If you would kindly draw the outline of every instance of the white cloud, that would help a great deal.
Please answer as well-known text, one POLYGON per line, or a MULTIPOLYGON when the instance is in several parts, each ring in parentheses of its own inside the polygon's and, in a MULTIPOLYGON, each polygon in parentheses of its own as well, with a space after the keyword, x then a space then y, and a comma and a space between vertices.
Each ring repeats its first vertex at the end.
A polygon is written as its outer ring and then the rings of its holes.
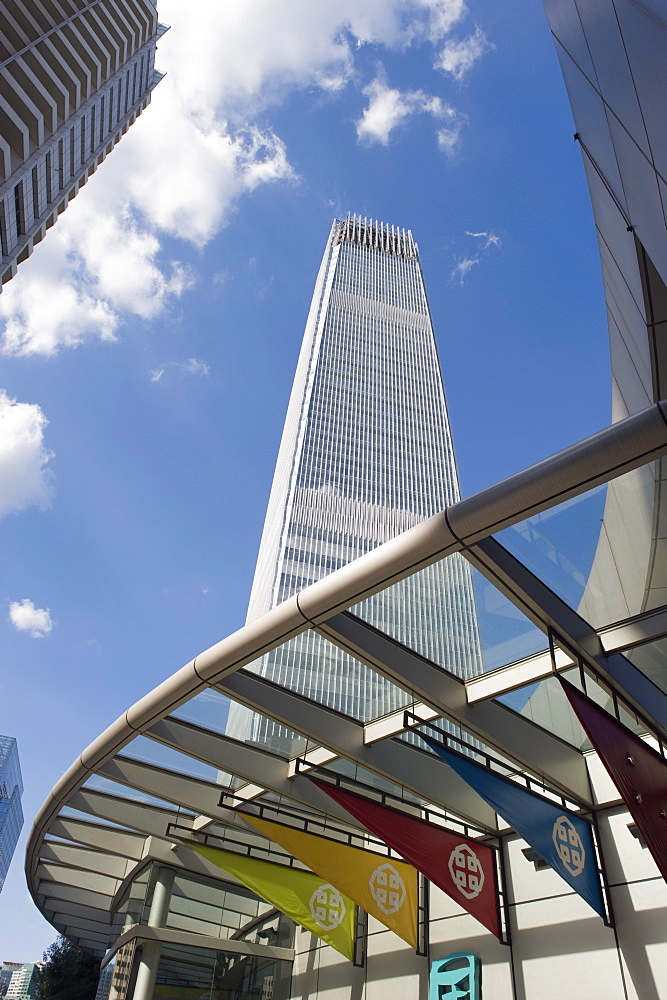
POLYGON ((4 390, 0 390, 0 518, 34 505, 44 510, 49 505, 53 494, 53 474, 47 466, 53 455, 44 446, 44 432, 47 422, 45 415, 38 405, 18 402, 8 396, 4 390))
POLYGON ((41 638, 50 633, 53 627, 53 622, 49 609, 36 608, 30 599, 26 598, 21 601, 11 602, 9 608, 9 620, 17 630, 24 632, 35 638, 41 638))
POLYGON ((477 240, 477 249, 473 255, 467 255, 457 259, 450 275, 453 281, 463 287, 468 275, 474 266, 479 264, 490 248, 501 249, 502 241, 498 235, 490 230, 478 232, 465 231, 467 236, 477 240))
POLYGON ((438 146, 444 152, 447 157, 452 158, 457 151, 460 144, 463 122, 459 119, 453 126, 439 129, 437 133, 438 146))
POLYGON ((438 118, 455 118, 455 112, 438 97, 425 94, 422 90, 402 92, 387 85, 382 73, 362 91, 370 100, 356 126, 359 140, 387 145, 392 131, 404 123, 413 115, 426 113, 438 118))
MULTIPOLYGON (((226 225, 238 202, 260 186, 297 180, 284 143, 266 122, 267 111, 297 89, 336 94, 349 83, 356 85, 355 58, 359 47, 367 44, 399 50, 415 43, 429 43, 438 50, 438 66, 458 78, 478 56, 483 37, 477 32, 463 43, 449 43, 449 33, 467 13, 463 0, 225 0, 200 0, 194 7, 179 0, 160 0, 160 17, 172 27, 159 43, 158 66, 168 73, 154 92, 152 103, 81 192, 0 297, 0 319, 6 321, 0 349, 9 354, 51 354, 90 340, 115 340, 128 315, 152 320, 193 284, 193 277, 175 260, 164 259, 163 240, 165 234, 201 247, 226 225)), ((416 90, 403 93, 377 85, 358 128, 361 138, 387 144, 391 131, 412 115, 422 113, 445 119, 454 113, 441 100, 416 90)), ((449 153, 459 139, 455 125, 442 131, 439 143, 449 153)))
POLYGON ((460 285, 464 285, 467 276, 470 270, 476 265, 480 263, 480 257, 475 257, 473 258, 463 258, 457 261, 451 275, 454 280, 460 285))
POLYGON ((200 359, 192 357, 182 362, 166 362, 162 366, 149 371, 149 375, 150 381, 156 383, 161 381, 168 367, 177 369, 181 374, 205 377, 210 374, 210 367, 207 363, 200 359))
POLYGON ((484 251, 493 246, 500 248, 502 244, 500 237, 496 234, 492 232, 472 232, 466 231, 466 235, 485 241, 481 246, 481 251, 484 251))
POLYGON ((208 376, 210 372, 210 366, 205 362, 196 358, 190 358, 180 364, 180 367, 184 373, 199 376, 208 376))
POLYGON ((435 66, 460 81, 468 73, 481 56, 493 47, 479 27, 477 27, 472 35, 458 42, 452 40, 448 40, 440 52, 435 66))

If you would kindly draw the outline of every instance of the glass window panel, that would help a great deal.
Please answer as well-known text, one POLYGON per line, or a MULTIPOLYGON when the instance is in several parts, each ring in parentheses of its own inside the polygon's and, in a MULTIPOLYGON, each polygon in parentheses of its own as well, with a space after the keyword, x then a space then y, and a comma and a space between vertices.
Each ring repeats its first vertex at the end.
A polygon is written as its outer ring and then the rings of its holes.
POLYGON ((288 1000, 292 963, 255 956, 245 956, 169 944, 164 944, 156 981, 155 996, 167 1000, 224 1000, 245 1000, 249 997, 270 997, 274 1000, 288 1000))

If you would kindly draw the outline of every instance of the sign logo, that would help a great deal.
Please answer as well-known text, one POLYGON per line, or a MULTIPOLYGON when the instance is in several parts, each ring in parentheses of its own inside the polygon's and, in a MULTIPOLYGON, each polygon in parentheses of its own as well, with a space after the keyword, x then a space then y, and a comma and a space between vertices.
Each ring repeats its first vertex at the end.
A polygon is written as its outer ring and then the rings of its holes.
POLYGON ((445 958, 431 962, 429 986, 429 1000, 481 1000, 481 971, 479 958, 469 953, 453 953, 445 958))
POLYGON ((448 867, 452 880, 457 888, 466 899, 474 899, 480 894, 484 885, 484 872, 480 860, 472 848, 466 844, 461 844, 452 850, 449 858, 448 867))
POLYGON ((346 912, 345 904, 341 893, 330 884, 323 884, 314 891, 309 902, 310 912, 316 922, 325 930, 333 930, 341 924, 346 912))
POLYGON ((573 876, 578 876, 584 870, 585 862, 585 850, 578 832, 570 819, 565 816, 559 816, 554 824, 552 838, 558 856, 569 873, 573 876))
POLYGON ((369 880, 370 891, 375 901, 382 912, 388 915, 396 913, 404 903, 406 896, 406 891, 404 883, 400 875, 391 864, 386 863, 379 866, 372 874, 369 880))

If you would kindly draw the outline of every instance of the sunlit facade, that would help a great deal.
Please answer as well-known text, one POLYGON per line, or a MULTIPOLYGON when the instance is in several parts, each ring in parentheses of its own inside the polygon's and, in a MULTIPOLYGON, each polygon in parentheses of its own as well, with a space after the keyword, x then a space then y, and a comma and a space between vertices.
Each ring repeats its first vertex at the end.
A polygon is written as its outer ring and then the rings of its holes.
POLYGON ((16 0, 5 0, 0 6, 1 21, 0 54, 2 97, 0 101, 0 287, 16 273, 17 265, 26 259, 67 206, 150 101, 151 92, 162 77, 155 69, 156 42, 162 33, 154 0, 70 0, 66 3, 50 0, 29 4, 16 0))
MULTIPOLYGON (((355 216, 333 223, 317 279, 289 405, 272 488, 248 612, 249 622, 327 575, 459 500, 459 488, 442 378, 416 242, 410 231, 355 216)), ((482 669, 470 568, 458 555, 446 565, 440 563, 397 588, 369 599, 362 610, 368 620, 461 677, 472 677, 482 669)), ((256 669, 262 676, 365 722, 405 704, 405 693, 316 634, 308 632, 268 655, 256 669)), ((228 734, 263 746, 288 746, 292 737, 281 727, 238 706, 231 706, 228 734)))
POLYGON ((24 821, 21 803, 23 788, 17 744, 13 737, 0 736, 0 890, 1 892, 24 821))

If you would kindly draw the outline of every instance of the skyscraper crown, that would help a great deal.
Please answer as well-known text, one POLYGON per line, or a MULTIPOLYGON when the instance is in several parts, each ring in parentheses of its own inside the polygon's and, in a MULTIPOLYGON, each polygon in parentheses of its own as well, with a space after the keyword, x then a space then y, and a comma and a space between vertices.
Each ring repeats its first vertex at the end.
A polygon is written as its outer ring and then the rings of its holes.
POLYGON ((334 234, 334 243, 347 242, 366 247, 409 259, 418 259, 418 248, 410 231, 381 222, 348 213, 346 219, 339 222, 334 234))

